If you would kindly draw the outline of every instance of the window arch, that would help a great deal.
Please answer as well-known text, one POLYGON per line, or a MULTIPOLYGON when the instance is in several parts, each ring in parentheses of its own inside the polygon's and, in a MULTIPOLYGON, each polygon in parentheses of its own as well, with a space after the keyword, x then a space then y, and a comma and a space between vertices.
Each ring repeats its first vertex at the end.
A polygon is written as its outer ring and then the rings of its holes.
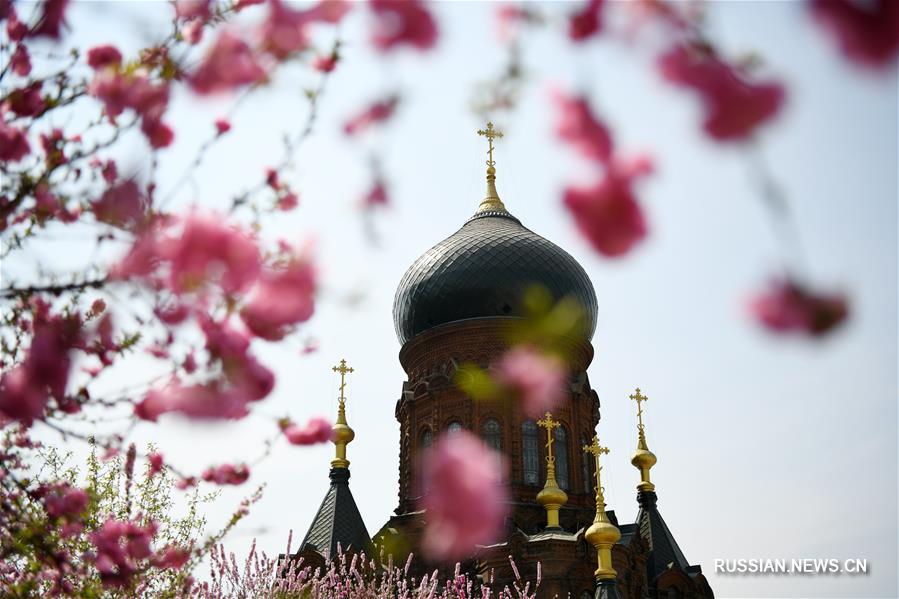
POLYGON ((501 451, 502 447, 502 432, 500 422, 493 418, 488 418, 482 425, 482 438, 487 446, 497 451, 501 451))
POLYGON ((447 427, 447 433, 452 434, 462 431, 463 428, 461 423, 458 421, 451 421, 447 427))
POLYGON ((523 475, 524 483, 530 485, 539 485, 539 439, 538 430, 535 422, 531 420, 527 420, 522 424, 523 470, 523 475))
POLYGON ((566 491, 570 489, 569 466, 569 462, 567 432, 565 426, 562 425, 555 429, 554 446, 556 477, 559 487, 566 491))
MULTIPOLYGON (((580 454, 582 469, 583 486, 584 492, 589 494, 594 493, 594 486, 593 461, 587 453, 585 452, 580 454)), ((590 445, 592 440, 585 433, 582 437, 582 447, 586 447, 590 445)))
POLYGON ((431 446, 433 439, 433 434, 430 428, 426 427, 421 431, 419 441, 421 449, 425 449, 431 446))

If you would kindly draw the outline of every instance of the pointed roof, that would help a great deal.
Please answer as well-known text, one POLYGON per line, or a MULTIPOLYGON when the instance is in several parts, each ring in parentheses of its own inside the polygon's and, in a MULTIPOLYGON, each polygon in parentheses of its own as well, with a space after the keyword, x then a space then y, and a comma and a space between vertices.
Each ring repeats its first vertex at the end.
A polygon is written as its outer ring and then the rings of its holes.
POLYGON ((649 545, 650 553, 647 561, 648 579, 651 584, 659 575, 667 570, 671 564, 678 569, 686 573, 695 571, 697 567, 691 567, 657 508, 657 496, 655 492, 640 490, 638 494, 638 500, 641 506, 637 516, 636 526, 649 545))
POLYGON ((367 550, 371 544, 371 540, 348 484, 350 473, 347 468, 331 468, 329 475, 331 484, 313 521, 297 553, 312 551, 319 554, 326 560, 336 555, 338 543, 343 551, 352 550, 367 550))

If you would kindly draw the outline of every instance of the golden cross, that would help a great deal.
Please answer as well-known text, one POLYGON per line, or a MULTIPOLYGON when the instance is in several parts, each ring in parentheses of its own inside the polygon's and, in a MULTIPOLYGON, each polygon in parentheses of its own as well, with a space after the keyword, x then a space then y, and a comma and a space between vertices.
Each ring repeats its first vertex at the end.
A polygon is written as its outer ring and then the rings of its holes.
POLYGON ((553 430, 561 425, 560 422, 554 420, 550 412, 546 412, 545 417, 537 422, 539 426, 547 430, 547 442, 546 446, 547 450, 547 462, 554 463, 554 458, 552 454, 552 446, 554 439, 553 430))
POLYGON ((335 372, 339 372, 341 376, 341 383, 339 388, 340 392, 339 401, 341 405, 345 403, 345 399, 344 392, 346 384, 345 378, 345 374, 354 372, 353 367, 348 367, 345 359, 341 359, 339 366, 335 366, 331 369, 335 372))
POLYGON ((594 455, 596 463, 596 489, 598 497, 602 497, 602 491, 600 474, 602 469, 600 461, 600 454, 609 454, 609 448, 600 446, 598 436, 594 435, 592 443, 583 447, 583 451, 594 455))
POLYGON ((644 427, 642 419, 643 412, 642 408, 641 403, 648 400, 648 398, 642 394, 639 388, 636 388, 635 394, 630 395, 629 398, 637 402, 638 408, 638 428, 642 431, 644 427))
POLYGON ((496 138, 502 138, 503 134, 500 130, 495 130, 492 122, 488 122, 485 130, 477 130, 478 135, 485 136, 488 140, 488 158, 487 165, 492 167, 496 165, 493 159, 493 152, 494 148, 493 141, 496 138))

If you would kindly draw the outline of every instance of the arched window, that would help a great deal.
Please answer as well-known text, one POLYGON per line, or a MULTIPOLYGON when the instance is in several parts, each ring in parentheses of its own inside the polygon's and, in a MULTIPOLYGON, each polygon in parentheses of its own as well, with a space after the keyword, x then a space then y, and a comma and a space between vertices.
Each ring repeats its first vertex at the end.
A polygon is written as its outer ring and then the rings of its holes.
MULTIPOLYGON (((582 467, 582 475, 584 492, 589 494, 594 493, 594 489, 595 483, 593 471, 593 463, 592 454, 588 454, 584 451, 580 456, 582 467)), ((585 447, 591 444, 591 439, 586 435, 582 435, 582 447, 585 447)))
POLYGON ((454 421, 447 426, 447 430, 449 434, 460 432, 463 428, 460 422, 454 421))
POLYGON ((570 488, 567 432, 563 424, 554 430, 555 436, 554 449, 555 459, 556 479, 559 487, 566 491, 570 488))
POLYGON ((501 425, 496 419, 490 418, 485 420, 482 426, 482 438, 487 446, 497 451, 501 451, 502 440, 501 439, 501 425))
POLYGON ((420 447, 423 449, 427 448, 431 446, 433 440, 433 436, 432 432, 430 428, 426 428, 421 431, 420 437, 420 447))
POLYGON ((528 420, 522 424, 523 467, 523 476, 525 484, 534 485, 539 485, 539 442, 538 429, 534 421, 528 420))

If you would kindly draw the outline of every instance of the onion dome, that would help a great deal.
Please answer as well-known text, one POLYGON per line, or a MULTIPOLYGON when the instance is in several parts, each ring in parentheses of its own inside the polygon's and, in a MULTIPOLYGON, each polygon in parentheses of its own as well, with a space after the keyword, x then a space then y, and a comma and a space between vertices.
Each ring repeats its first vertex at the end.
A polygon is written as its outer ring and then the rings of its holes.
POLYGON ((476 212, 459 230, 430 249, 413 263, 403 277, 396 292, 393 309, 396 332, 401 344, 428 330, 450 322, 487 317, 522 317, 526 315, 523 297, 527 289, 537 286, 545 288, 555 301, 571 296, 584 310, 584 327, 589 340, 595 330, 597 315, 596 295, 591 282, 581 265, 566 251, 523 226, 519 220, 508 212, 496 192, 491 133, 499 136, 488 123, 488 138, 491 142, 491 158, 488 162, 487 177, 487 195, 476 212))

